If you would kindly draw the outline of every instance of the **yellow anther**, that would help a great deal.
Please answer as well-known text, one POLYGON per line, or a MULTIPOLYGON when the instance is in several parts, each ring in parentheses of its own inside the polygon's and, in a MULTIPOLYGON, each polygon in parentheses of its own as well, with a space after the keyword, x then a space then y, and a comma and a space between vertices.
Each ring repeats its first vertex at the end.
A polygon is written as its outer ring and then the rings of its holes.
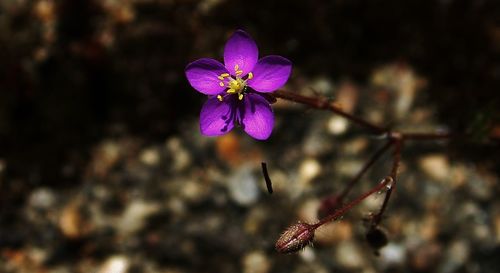
POLYGON ((218 76, 219 81, 220 80, 224 80, 224 77, 222 76, 218 76))
POLYGON ((238 99, 241 100, 242 100, 244 95, 241 93, 238 95, 238 99))
POLYGON ((229 74, 227 73, 223 73, 219 76, 224 77, 229 77, 229 74))
POLYGON ((238 70, 234 73, 238 76, 240 75, 244 72, 242 70, 238 70))
POLYGON ((223 101, 223 97, 221 95, 217 95, 217 99, 222 102, 223 101))
POLYGON ((249 80, 253 78, 253 73, 251 72, 248 73, 248 78, 246 79, 250 79, 249 80))
POLYGON ((224 82, 220 81, 222 82, 219 82, 219 85, 222 87, 224 87, 225 83, 224 85, 224 82))
POLYGON ((239 70, 239 66, 237 63, 234 68, 235 71, 238 71, 239 70))
POLYGON ((236 90, 231 88, 232 89, 228 89, 226 92, 230 94, 236 93, 236 90))

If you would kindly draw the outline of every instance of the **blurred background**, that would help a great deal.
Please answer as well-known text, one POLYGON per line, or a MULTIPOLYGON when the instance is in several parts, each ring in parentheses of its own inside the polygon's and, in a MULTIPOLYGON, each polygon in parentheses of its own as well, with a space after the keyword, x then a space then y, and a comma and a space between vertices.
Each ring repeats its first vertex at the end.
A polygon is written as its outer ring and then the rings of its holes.
MULTIPOLYGON (((500 65, 500 2, 495 0, 373 1, 347 0, 321 1, 133 0, 1 0, 0 5, 0 272, 95 272, 99 273, 154 272, 172 273, 199 272, 498 272, 500 249, 499 151, 500 65), (274 242, 285 227, 297 221, 315 221, 322 198, 340 192, 383 141, 334 115, 281 101, 275 104, 276 123, 272 137, 266 142, 255 141, 237 129, 222 138, 204 138, 198 131, 198 113, 206 97, 191 88, 184 77, 184 67, 196 58, 209 57, 221 60, 225 41, 238 27, 247 31, 257 42, 261 56, 275 54, 287 57, 295 64, 286 90, 335 100, 347 111, 384 125, 412 132, 454 131, 469 137, 446 142, 407 143, 403 152, 399 184, 382 225, 390 241, 377 256, 365 241, 364 217, 377 210, 383 198, 376 194, 338 221, 318 231, 314 245, 295 255, 279 255, 274 251, 274 242), (267 161, 275 193, 268 195, 260 170, 260 161, 267 161)), ((379 161, 354 190, 349 199, 375 185, 390 171, 390 154, 379 161)))

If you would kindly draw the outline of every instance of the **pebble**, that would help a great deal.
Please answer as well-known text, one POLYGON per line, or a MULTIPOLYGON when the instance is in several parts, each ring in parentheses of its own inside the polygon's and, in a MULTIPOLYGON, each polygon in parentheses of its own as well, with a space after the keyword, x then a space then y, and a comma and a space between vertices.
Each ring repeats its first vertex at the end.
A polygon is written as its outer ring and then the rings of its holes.
POLYGON ((307 246, 301 251, 299 253, 300 258, 304 261, 310 263, 314 262, 316 260, 316 256, 314 248, 310 245, 308 246, 307 246))
POLYGON ((259 189, 257 185, 257 179, 253 173, 253 169, 248 165, 243 165, 237 169, 234 173, 230 175, 227 181, 230 198, 238 204, 244 206, 249 206, 253 204, 258 200, 259 196, 259 189))
POLYGON ((92 172, 96 175, 100 177, 107 175, 108 171, 116 164, 121 156, 121 149, 120 145, 116 142, 109 140, 105 141, 96 148, 93 154, 93 158, 91 168, 92 172))
POLYGON ((99 270, 99 273, 127 273, 130 266, 130 262, 127 258, 126 256, 117 255, 111 257, 107 259, 99 270))
POLYGON ((307 184, 321 173, 321 166, 317 160, 313 158, 307 158, 301 162, 301 164, 299 168, 299 174, 301 179, 301 183, 307 184))
POLYGON ((160 160, 160 154, 157 148, 147 148, 143 150, 142 149, 140 156, 140 161, 144 164, 148 166, 157 166, 160 160))
POLYGON ((352 177, 358 173, 361 168, 362 168, 364 163, 360 160, 350 159, 346 159, 336 162, 335 168, 337 173, 337 174, 349 177, 352 177))
POLYGON ((160 209, 158 204, 141 200, 135 200, 130 202, 122 214, 117 224, 117 229, 123 234, 131 234, 136 232, 142 229, 148 216, 152 215, 160 209))
POLYGON ((177 137, 173 137, 168 139, 166 143, 166 147, 168 151, 169 151, 171 155, 172 161, 170 166, 174 172, 178 172, 184 170, 190 166, 192 161, 191 155, 186 149, 183 145, 181 140, 177 137))
POLYGON ((59 220, 59 227, 65 237, 72 239, 76 239, 83 236, 89 232, 89 227, 86 222, 82 214, 81 207, 82 204, 78 201, 73 201, 66 206, 62 211, 59 220))
POLYGON ((243 258, 243 272, 246 273, 265 273, 269 272, 271 267, 271 263, 269 259, 265 254, 264 252, 260 251, 252 251, 254 252, 247 253, 243 258))
POLYGON ((406 257, 405 249, 402 245, 394 243, 389 243, 389 244, 381 249, 380 252, 381 261, 387 266, 396 265, 401 265, 405 263, 406 257))
POLYGON ((431 154, 420 158, 419 163, 420 168, 429 176, 437 181, 442 182, 446 182, 450 176, 451 172, 450 171, 450 164, 448 158, 441 154, 431 154))
POLYGON ((341 135, 345 133, 348 128, 349 123, 348 122, 345 118, 337 116, 333 116, 328 120, 327 125, 327 131, 333 135, 341 135))
POLYGON ((317 213, 320 206, 321 205, 320 200, 319 200, 315 198, 313 199, 309 199, 302 202, 297 212, 299 220, 306 223, 313 223, 317 221, 317 213))
POLYGON ((350 240, 353 235, 353 230, 352 223, 348 221, 336 221, 334 222, 330 222, 325 224, 318 228, 315 234, 314 242, 318 244, 328 246, 332 246, 342 241, 350 240))
POLYGON ((48 209, 52 207, 55 203, 56 201, 56 196, 54 192, 50 189, 48 188, 39 188, 34 190, 33 190, 30 195, 29 200, 28 202, 30 206, 36 209, 48 209))
POLYGON ((449 273, 456 272, 460 267, 466 263, 469 257, 470 253, 469 248, 470 250, 469 244, 462 240, 458 240, 451 242, 446 251, 445 258, 443 263, 440 269, 441 272, 445 273, 449 273))
POLYGON ((350 241, 343 241, 339 243, 335 250, 335 258, 338 263, 342 266, 349 269, 356 269, 361 268, 364 264, 365 258, 361 252, 360 248, 354 242, 350 241))

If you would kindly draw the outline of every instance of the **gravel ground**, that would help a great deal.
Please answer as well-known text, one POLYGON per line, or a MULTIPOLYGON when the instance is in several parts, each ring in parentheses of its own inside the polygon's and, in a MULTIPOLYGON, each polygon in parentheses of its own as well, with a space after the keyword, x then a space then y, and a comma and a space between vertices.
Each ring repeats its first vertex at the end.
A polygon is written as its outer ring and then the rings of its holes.
MULTIPOLYGON (((498 130, 498 65, 492 57, 500 51, 498 7, 493 1, 470 6, 459 1, 402 5, 388 1, 387 8, 376 8, 359 1, 325 3, 321 1, 281 3, 238 3, 230 1, 60 1, 5 1, 0 4, 0 88, 8 91, 1 94, 0 133, 0 272, 71 272, 122 273, 145 272, 181 273, 194 272, 235 272, 256 273, 279 272, 498 272, 500 249, 500 219, 498 142, 485 140, 483 128, 498 130), (467 141, 432 141, 407 143, 403 150, 398 184, 381 225, 390 242, 376 254, 364 240, 367 230, 364 220, 381 206, 383 193, 375 193, 340 219, 317 230, 314 244, 295 254, 278 254, 273 245, 283 230, 297 221, 315 222, 322 199, 341 191, 383 141, 379 136, 371 135, 337 115, 281 100, 273 105, 277 120, 270 140, 263 142, 253 140, 238 128, 223 137, 207 138, 199 134, 198 114, 204 98, 189 87, 183 76, 183 67, 190 61, 203 56, 218 58, 228 34, 243 25, 254 35, 263 52, 285 55, 294 62, 294 74, 284 89, 306 95, 333 99, 346 111, 376 123, 411 132, 432 132, 446 130, 474 133, 467 141), (275 193, 269 195, 260 168, 261 162, 267 162, 275 193), (418 15, 447 15, 445 23, 435 18, 429 23, 418 15), (300 10, 305 17, 292 22, 282 22, 300 10), (444 38, 430 30, 434 26, 452 34, 444 38), (465 13, 464 38, 454 32, 462 28, 460 13, 465 13), (466 38, 489 42, 485 48, 468 42, 466 38), (354 14, 361 15, 352 22, 345 18, 354 14), (387 26, 393 37, 382 30, 387 26), (454 45, 449 51, 440 47, 454 45)), ((347 198, 354 199, 389 174, 393 158, 389 152, 362 179, 347 198)))

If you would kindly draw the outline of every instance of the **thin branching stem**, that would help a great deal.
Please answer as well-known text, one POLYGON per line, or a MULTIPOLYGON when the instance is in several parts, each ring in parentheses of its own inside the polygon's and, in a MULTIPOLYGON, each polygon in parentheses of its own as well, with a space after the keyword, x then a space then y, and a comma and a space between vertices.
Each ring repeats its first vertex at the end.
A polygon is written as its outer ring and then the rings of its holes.
POLYGON ((339 199, 342 200, 348 195, 351 190, 357 183, 361 178, 378 159, 389 149, 392 144, 391 140, 386 142, 386 143, 373 154, 369 161, 365 163, 365 164, 362 168, 357 174, 347 185, 339 196, 339 199))

